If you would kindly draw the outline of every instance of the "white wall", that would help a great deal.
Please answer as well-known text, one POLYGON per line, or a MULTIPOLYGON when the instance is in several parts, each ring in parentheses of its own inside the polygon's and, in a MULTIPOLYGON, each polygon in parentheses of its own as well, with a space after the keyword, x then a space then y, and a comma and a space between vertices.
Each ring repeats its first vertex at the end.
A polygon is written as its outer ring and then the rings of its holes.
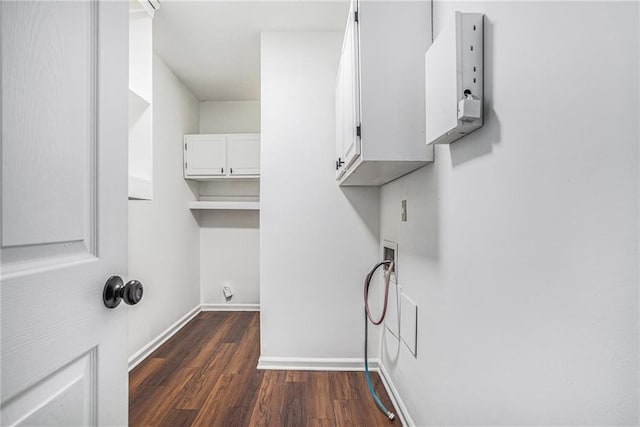
POLYGON ((130 356, 138 351, 171 325, 200 303, 199 286, 199 228, 196 220, 187 207, 188 201, 196 199, 194 192, 183 178, 182 160, 183 156, 182 140, 185 133, 198 133, 198 101, 174 75, 159 57, 154 55, 153 112, 154 121, 153 136, 154 196, 152 201, 129 201, 129 277, 140 280, 145 287, 144 299, 137 305, 128 308, 129 327, 128 346, 130 356))
MULTIPOLYGON (((200 256, 201 296, 203 304, 259 304, 259 211, 203 211, 199 213, 200 235, 200 256), (221 290, 225 285, 229 285, 235 296, 227 303, 221 290)), ((218 102, 208 101, 200 103, 200 133, 260 133, 260 101, 232 101, 218 102)), ((241 196, 258 198, 260 189, 259 180, 235 180, 223 182, 199 182, 199 191, 201 199, 214 198, 225 198, 241 196)))
POLYGON ((260 101, 255 101, 205 101, 200 103, 200 133, 260 133, 260 101))
POLYGON ((367 270, 378 258, 379 208, 379 190, 353 188, 343 192, 335 183, 334 103, 335 79, 342 38, 340 33, 263 33, 261 37, 261 104, 262 162, 260 232, 261 357, 362 358, 363 329, 362 280, 367 270))
POLYGON ((205 211, 200 214, 200 243, 201 297, 203 304, 260 304, 259 281, 259 213, 255 211, 205 211), (226 303, 222 290, 225 285, 230 286, 234 294, 230 301, 226 303))
POLYGON ((381 237, 399 242, 399 277, 402 288, 419 305, 418 358, 387 335, 383 352, 384 363, 417 425, 601 425, 638 423, 638 220, 639 216, 638 155, 638 3, 486 2, 465 3, 435 2, 435 34, 455 10, 486 12, 485 30, 486 126, 449 146, 436 146, 436 163, 383 187, 381 195, 381 237), (400 200, 408 199, 408 223, 400 222, 400 200))

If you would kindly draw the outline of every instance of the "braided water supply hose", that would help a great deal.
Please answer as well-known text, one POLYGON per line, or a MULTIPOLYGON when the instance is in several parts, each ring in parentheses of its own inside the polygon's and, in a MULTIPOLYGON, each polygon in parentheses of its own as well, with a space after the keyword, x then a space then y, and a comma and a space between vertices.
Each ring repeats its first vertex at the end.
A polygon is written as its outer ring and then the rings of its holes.
POLYGON ((369 372, 368 363, 368 324, 369 320, 375 325, 380 325, 384 320, 386 314, 390 281, 391 276, 394 266, 394 262, 390 260, 386 260, 377 264, 370 270, 365 279, 364 286, 365 323, 365 334, 364 355, 365 375, 368 388, 377 406, 390 420, 394 420, 395 415, 384 406, 375 392, 372 383, 369 372), (385 272, 385 284, 384 303, 381 315, 379 319, 375 320, 372 315, 369 307, 368 298, 370 283, 377 269, 385 264, 389 266, 385 272))

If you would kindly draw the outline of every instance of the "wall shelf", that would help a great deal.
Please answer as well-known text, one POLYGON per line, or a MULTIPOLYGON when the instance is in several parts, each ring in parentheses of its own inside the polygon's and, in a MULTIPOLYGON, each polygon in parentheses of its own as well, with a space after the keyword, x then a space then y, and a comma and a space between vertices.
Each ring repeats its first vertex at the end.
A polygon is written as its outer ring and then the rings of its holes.
POLYGON ((189 203, 189 209, 194 210, 260 210, 260 201, 193 201, 189 203))

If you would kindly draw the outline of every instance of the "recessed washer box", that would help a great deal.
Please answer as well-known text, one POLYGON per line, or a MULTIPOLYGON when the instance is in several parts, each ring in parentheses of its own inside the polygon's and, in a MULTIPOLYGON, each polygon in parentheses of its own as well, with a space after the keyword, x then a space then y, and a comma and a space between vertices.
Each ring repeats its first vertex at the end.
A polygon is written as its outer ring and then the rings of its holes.
POLYGON ((443 144, 450 143, 483 126, 483 14, 455 12, 454 17, 440 33, 425 54, 426 143, 431 144, 443 144))
POLYGON ((383 240, 383 260, 394 260, 394 267, 390 282, 391 282, 388 297, 387 311, 384 322, 386 328, 392 336, 399 340, 400 338, 400 307, 399 292, 400 288, 398 284, 398 244, 395 242, 387 240, 383 240))
MULTIPOLYGON (((383 260, 390 260, 394 261, 394 266, 391 277, 391 282, 396 283, 397 285, 398 269, 398 244, 395 242, 387 240, 383 240, 383 260)), ((384 266, 385 272, 388 267, 384 266)))

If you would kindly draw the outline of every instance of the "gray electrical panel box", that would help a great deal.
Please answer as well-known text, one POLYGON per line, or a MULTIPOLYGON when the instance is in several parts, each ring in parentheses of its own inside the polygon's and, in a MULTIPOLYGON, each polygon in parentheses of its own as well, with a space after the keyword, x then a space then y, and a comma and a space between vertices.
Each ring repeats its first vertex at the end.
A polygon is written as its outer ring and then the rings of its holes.
POLYGON ((426 139, 427 144, 450 143, 483 126, 483 14, 455 12, 453 19, 441 32, 428 50, 425 56, 426 139))

